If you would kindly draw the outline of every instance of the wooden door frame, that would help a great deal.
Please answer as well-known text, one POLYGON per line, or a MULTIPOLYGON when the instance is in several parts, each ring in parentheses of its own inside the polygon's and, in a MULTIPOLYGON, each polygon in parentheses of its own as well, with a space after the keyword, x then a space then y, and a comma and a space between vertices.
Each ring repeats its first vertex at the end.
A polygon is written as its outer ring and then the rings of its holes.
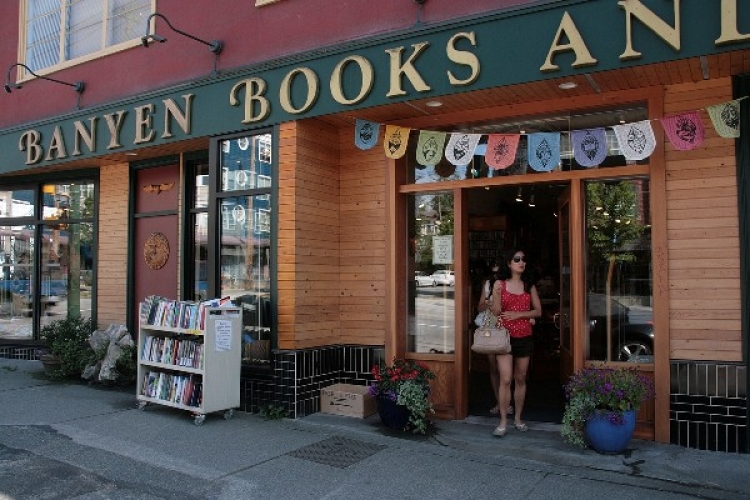
MULTIPOLYGON (((583 219, 583 185, 586 180, 637 177, 648 177, 651 183, 650 198, 652 226, 653 299, 654 327, 658 333, 654 345, 655 357, 653 367, 657 393, 654 420, 654 439, 661 442, 669 442, 669 390, 670 386, 668 250, 666 192, 666 175, 664 135, 660 127, 653 127, 658 147, 650 157, 648 165, 633 165, 609 169, 546 173, 542 179, 535 176, 516 176, 450 181, 427 185, 406 184, 406 161, 385 159, 387 211, 389 226, 387 246, 387 320, 388 330, 385 335, 386 358, 406 355, 405 328, 406 324, 404 279, 406 242, 404 212, 407 195, 436 190, 453 192, 455 203, 465 202, 465 188, 507 185, 525 186, 540 183, 571 183, 571 267, 585 269, 583 219)), ((498 119, 519 116, 544 108, 547 112, 581 109, 598 105, 591 97, 529 104, 520 108, 500 107, 471 113, 477 120, 486 115, 498 119)), ((629 102, 646 102, 649 119, 658 119, 663 113, 664 90, 661 86, 599 96, 599 103, 606 101, 610 105, 623 105, 629 102)), ((458 356, 458 349, 455 358, 457 374, 455 382, 456 419, 468 413, 468 355, 458 356)), ((578 370, 586 364, 582 340, 586 329, 583 307, 573 307, 571 315, 571 341, 579 343, 574 352, 574 365, 578 370)), ((586 299, 584 272, 571 275, 571 300, 579 302, 586 299)), ((432 116, 403 123, 416 128, 434 126, 438 118, 432 116)), ((469 119, 461 113, 440 116, 443 127, 469 119)), ((467 223, 459 218, 456 222, 455 237, 461 237, 456 248, 460 247, 465 239, 459 231, 466 231, 467 223)), ((466 309, 467 294, 456 293, 457 313, 466 309)), ((457 276, 457 288, 465 285, 467 277, 457 276)), ((462 329, 457 329, 456 343, 462 340, 462 329)))

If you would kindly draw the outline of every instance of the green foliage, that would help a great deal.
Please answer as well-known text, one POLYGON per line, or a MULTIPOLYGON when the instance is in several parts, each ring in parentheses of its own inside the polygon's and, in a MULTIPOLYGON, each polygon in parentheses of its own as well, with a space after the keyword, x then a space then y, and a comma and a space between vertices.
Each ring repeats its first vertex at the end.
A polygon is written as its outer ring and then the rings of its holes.
POLYGON ((41 330, 41 337, 46 343, 50 353, 60 357, 62 364, 55 378, 64 379, 80 378, 83 370, 89 362, 95 359, 95 353, 86 341, 95 329, 91 318, 83 318, 79 316, 70 316, 63 319, 53 321, 43 326, 41 330))
POLYGON ((622 424, 624 411, 638 410, 642 403, 654 396, 653 381, 631 369, 590 367, 574 373, 565 388, 568 399, 562 421, 561 434, 566 441, 573 445, 585 448, 584 429, 587 420, 596 413, 606 415, 613 424, 622 424))
POLYGON ((280 420, 285 418, 289 415, 287 409, 280 405, 268 404, 269 405, 262 406, 259 411, 260 415, 266 420, 280 420))
MULTIPOLYGON (((117 360, 115 366, 118 376, 118 382, 121 384, 131 384, 135 382, 137 375, 137 363, 136 359, 137 345, 127 345, 125 346, 121 346, 121 355, 117 360)), ((103 359, 103 355, 102 357, 97 359, 103 359)))
POLYGON ((632 261, 635 257, 629 247, 642 236, 645 229, 638 216, 639 208, 637 196, 638 192, 633 181, 626 180, 612 183, 597 182, 586 184, 587 206, 587 235, 591 258, 594 264, 608 262, 613 258, 619 262, 625 262, 632 261))
POLYGON ((429 381, 434 379, 436 375, 422 362, 413 360, 397 359, 391 365, 387 365, 382 361, 371 369, 375 381, 368 387, 368 394, 377 397, 384 397, 406 407, 410 413, 409 421, 406 427, 416 433, 424 434, 428 431, 429 421, 426 414, 434 412, 429 399, 429 381))
POLYGON ((427 413, 434 411, 428 398, 426 389, 423 384, 412 381, 407 381, 402 384, 399 389, 397 399, 397 404, 405 406, 409 409, 409 426, 414 433, 426 434, 428 429, 428 424, 427 413))
POLYGON ((433 235, 454 235, 454 216, 453 197, 452 193, 439 193, 441 194, 418 195, 413 198, 415 205, 415 218, 410 237, 413 243, 412 253, 414 253, 416 269, 427 274, 434 272, 437 268, 432 262, 433 254, 433 235))

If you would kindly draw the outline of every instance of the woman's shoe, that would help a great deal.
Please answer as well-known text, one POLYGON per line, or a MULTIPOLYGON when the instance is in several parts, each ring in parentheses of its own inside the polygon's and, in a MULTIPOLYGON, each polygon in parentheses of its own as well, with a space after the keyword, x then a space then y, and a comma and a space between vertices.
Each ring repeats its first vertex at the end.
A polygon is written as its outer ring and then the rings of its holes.
POLYGON ((497 437, 504 437, 506 433, 506 429, 507 428, 498 426, 498 427, 495 428, 493 432, 493 435, 497 437))
POLYGON ((514 408, 511 404, 508 408, 507 414, 509 415, 513 415, 514 413, 514 408))
POLYGON ((526 432, 530 429, 529 428, 526 423, 515 423, 514 426, 516 429, 517 430, 521 432, 526 432))

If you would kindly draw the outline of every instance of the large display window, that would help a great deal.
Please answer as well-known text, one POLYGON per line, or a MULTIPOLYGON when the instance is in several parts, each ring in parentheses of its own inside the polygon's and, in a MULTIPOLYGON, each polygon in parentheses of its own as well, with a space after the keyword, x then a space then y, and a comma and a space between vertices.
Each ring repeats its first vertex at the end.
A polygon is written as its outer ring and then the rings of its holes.
POLYGON ((623 180, 590 181, 585 184, 585 238, 588 341, 587 359, 599 361, 617 361, 653 363, 654 344, 652 267, 651 262, 651 226, 649 204, 649 179, 627 179, 623 180))
POLYGON ((409 205, 412 215, 409 219, 409 252, 407 266, 410 270, 408 294, 407 350, 411 352, 441 354, 455 352, 455 294, 456 278, 454 268, 454 212, 453 195, 449 193, 431 193, 410 197, 409 205))
POLYGON ((96 283, 94 250, 96 246, 94 221, 96 201, 96 190, 94 181, 83 180, 78 181, 35 184, 28 187, 0 192, 0 315, 0 337, 4 339, 23 340, 38 340, 40 328, 52 321, 72 316, 92 317, 96 283))
POLYGON ((237 306, 242 308, 242 358, 244 364, 268 366, 273 340, 272 284, 273 178, 274 145, 272 133, 260 133, 234 136, 216 141, 213 156, 208 163, 196 162, 192 168, 192 185, 189 190, 188 224, 193 228, 186 246, 191 249, 194 268, 187 273, 186 299, 197 300, 218 297, 227 297, 237 306))

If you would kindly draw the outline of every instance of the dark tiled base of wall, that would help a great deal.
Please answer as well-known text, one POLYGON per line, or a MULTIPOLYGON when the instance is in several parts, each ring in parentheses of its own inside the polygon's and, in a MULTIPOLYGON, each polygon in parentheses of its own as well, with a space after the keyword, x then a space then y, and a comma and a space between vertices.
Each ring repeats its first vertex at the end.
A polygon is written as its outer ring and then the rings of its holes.
POLYGON ((671 362, 670 421, 670 439, 672 443, 693 448, 716 451, 748 453, 747 416, 746 367, 741 365, 687 362, 671 362))
POLYGON ((0 358, 27 360, 38 360, 38 347, 29 347, 7 346, 0 346, 0 358))
POLYGON ((320 389, 333 384, 340 383, 366 385, 371 378, 370 371, 372 366, 384 357, 384 348, 380 346, 346 346, 329 346, 297 351, 278 351, 274 353, 270 369, 264 371, 249 369, 243 372, 241 399, 241 410, 257 414, 263 407, 270 405, 280 406, 287 409, 290 418, 298 418, 318 412, 320 408, 320 389))

